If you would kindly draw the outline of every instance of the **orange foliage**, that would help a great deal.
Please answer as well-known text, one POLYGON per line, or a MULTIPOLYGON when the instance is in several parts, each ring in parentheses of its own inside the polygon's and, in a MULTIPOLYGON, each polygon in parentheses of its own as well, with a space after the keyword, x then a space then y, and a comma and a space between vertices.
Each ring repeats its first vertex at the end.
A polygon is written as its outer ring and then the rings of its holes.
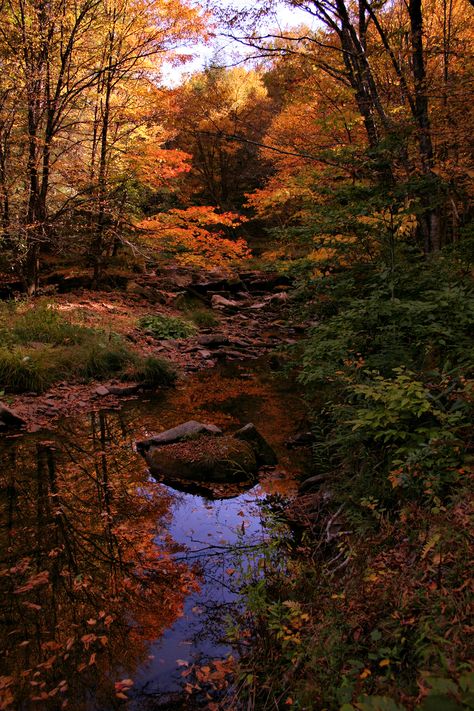
POLYGON ((207 269, 229 266, 234 262, 248 258, 250 253, 247 243, 242 238, 234 239, 225 236, 224 228, 231 232, 241 225, 246 219, 233 212, 220 213, 213 207, 205 206, 173 209, 165 213, 160 213, 149 219, 142 221, 139 225, 154 248, 158 247, 162 253, 170 255, 178 264, 207 269))
POLYGON ((189 172, 190 168, 189 160, 190 155, 182 151, 162 148, 154 142, 150 141, 143 146, 140 152, 129 153, 128 157, 132 168, 141 182, 154 188, 158 188, 169 181, 184 173, 189 172))

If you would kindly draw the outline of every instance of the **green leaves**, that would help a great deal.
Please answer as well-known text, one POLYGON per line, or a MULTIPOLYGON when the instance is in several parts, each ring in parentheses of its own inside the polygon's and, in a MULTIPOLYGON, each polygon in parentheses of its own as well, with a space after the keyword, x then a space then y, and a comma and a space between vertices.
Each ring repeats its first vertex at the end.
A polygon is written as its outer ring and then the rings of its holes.
POLYGON ((154 336, 156 338, 163 339, 186 338, 192 335, 196 331, 196 327, 190 322, 178 317, 170 317, 162 315, 149 315, 142 317, 139 321, 139 328, 154 336))
POLYGON ((386 443, 404 441, 412 437, 416 442, 420 441, 420 434, 417 430, 417 426, 425 413, 436 414, 429 397, 429 392, 420 381, 415 380, 414 374, 401 368, 395 368, 396 378, 387 380, 378 374, 368 383, 350 385, 349 389, 355 396, 356 407, 354 409, 355 416, 349 421, 353 430, 362 430, 377 440, 381 440, 386 443))

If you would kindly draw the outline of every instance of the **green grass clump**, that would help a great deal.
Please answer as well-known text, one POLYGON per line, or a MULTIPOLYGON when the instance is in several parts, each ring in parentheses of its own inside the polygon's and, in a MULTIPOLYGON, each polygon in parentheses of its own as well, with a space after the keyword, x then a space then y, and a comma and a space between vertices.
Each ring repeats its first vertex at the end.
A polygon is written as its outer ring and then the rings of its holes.
POLYGON ((68 321, 61 313, 51 307, 49 303, 41 302, 23 313, 10 313, 13 318, 13 322, 11 330, 11 339, 18 344, 25 344, 36 342, 58 345, 77 344, 82 343, 93 334, 93 330, 68 321))
POLYGON ((148 315, 141 318, 138 324, 140 329, 150 334, 156 338, 164 339, 187 338, 195 333, 196 327, 190 322, 178 317, 170 317, 162 315, 148 315))
POLYGON ((211 328, 216 326, 219 324, 219 320, 214 313, 208 310, 202 309, 190 310, 188 314, 189 317, 197 327, 204 328, 211 328))
POLYGON ((132 377, 147 387, 155 387, 165 385, 172 385, 176 382, 177 375, 176 371, 171 363, 165 359, 149 356, 138 360, 129 376, 132 377))
MULTIPOLYGON (((66 379, 84 381, 93 379, 102 380, 113 376, 125 379, 135 378, 149 387, 172 384, 177 376, 172 366, 164 360, 150 357, 142 357, 128 347, 117 334, 108 334, 101 330, 83 327, 72 322, 46 302, 41 301, 24 311, 26 305, 12 302, 0 304, 0 391, 15 393, 29 392, 42 393, 56 382, 66 379)), ((182 322, 193 330, 193 325, 182 322)))
POLYGON ((101 379, 124 372, 127 368, 134 360, 134 354, 123 344, 117 339, 108 343, 99 341, 93 344, 89 343, 85 344, 78 352, 79 359, 78 368, 81 375, 88 379, 101 379))
POLYGON ((46 367, 47 358, 45 359, 43 354, 25 349, 16 348, 12 350, 5 348, 0 348, 0 389, 15 393, 19 393, 31 391, 36 392, 43 392, 51 383, 54 379, 52 367, 46 367))

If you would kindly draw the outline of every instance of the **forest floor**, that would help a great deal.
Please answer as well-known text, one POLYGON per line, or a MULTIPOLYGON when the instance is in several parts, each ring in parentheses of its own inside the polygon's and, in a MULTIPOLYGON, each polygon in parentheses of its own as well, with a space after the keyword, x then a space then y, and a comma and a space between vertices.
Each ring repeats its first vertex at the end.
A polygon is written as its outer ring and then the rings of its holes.
MULTIPOLYGON (((253 270, 229 274, 170 268, 163 268, 158 275, 121 275, 119 287, 108 286, 103 290, 94 290, 72 284, 71 290, 61 283, 62 293, 53 293, 50 300, 53 307, 72 322, 110 334, 118 334, 135 351, 142 355, 164 358, 174 366, 181 378, 192 372, 210 368, 222 361, 255 359, 278 346, 294 343, 303 326, 288 324, 286 318, 289 284, 285 278, 275 273, 253 270), (157 337, 139 326, 140 319, 147 316, 160 316, 198 322, 192 334, 184 338, 157 337)), ((30 392, 2 397, 3 401, 25 420, 27 430, 33 431, 52 426, 58 418, 105 407, 119 407, 121 401, 139 396, 142 389, 140 383, 124 383, 114 378, 98 381, 81 382, 72 374, 41 393, 30 392)))

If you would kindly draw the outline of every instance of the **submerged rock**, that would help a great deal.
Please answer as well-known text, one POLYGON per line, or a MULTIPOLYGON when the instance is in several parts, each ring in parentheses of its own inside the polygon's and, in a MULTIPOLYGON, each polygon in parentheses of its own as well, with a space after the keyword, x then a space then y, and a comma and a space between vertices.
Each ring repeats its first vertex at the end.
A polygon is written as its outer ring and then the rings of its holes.
POLYGON ((206 435, 201 435, 195 439, 157 446, 151 446, 145 450, 144 455, 151 471, 163 474, 168 477, 187 479, 197 481, 213 481, 220 482, 249 480, 256 472, 258 467, 256 458, 252 446, 248 443, 230 436, 224 436, 217 438, 206 435))
POLYGON ((144 457, 151 471, 163 477, 205 482, 241 482, 251 480, 257 472, 260 466, 277 464, 277 458, 273 450, 251 422, 233 435, 223 435, 219 427, 198 422, 193 420, 161 433, 149 439, 137 443, 137 449, 144 457))

